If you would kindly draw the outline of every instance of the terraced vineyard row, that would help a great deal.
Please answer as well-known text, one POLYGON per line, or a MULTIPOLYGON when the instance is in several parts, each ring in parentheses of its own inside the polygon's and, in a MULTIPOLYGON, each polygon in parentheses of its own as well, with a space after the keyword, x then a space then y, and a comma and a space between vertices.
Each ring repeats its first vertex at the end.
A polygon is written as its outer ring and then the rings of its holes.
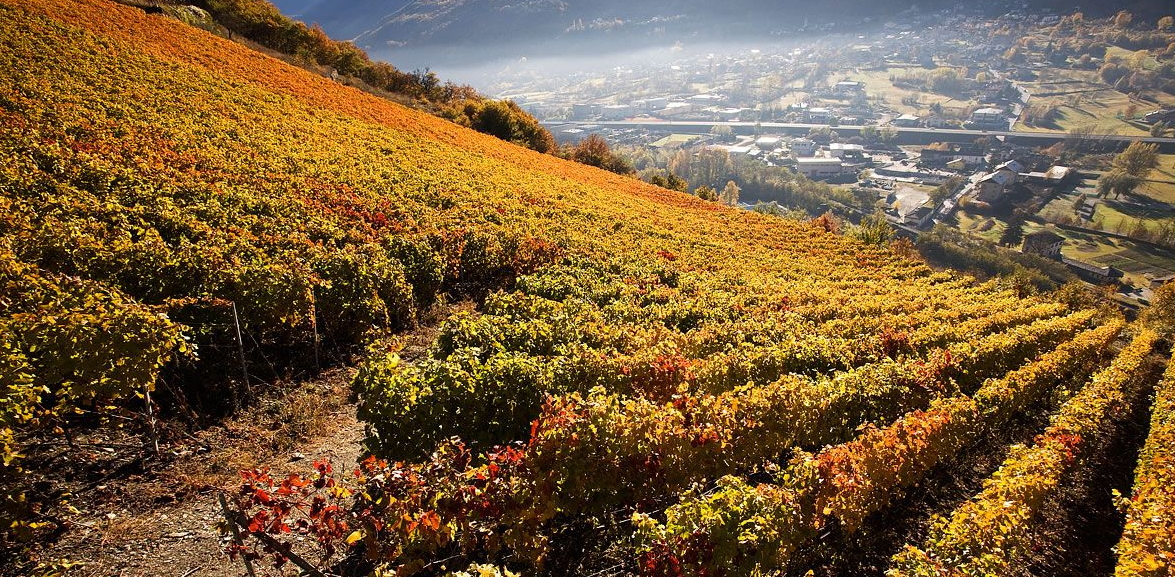
POLYGON ((1157 339, 1156 333, 1144 331, 1135 336, 1109 367, 1095 375, 1052 419, 1052 423, 1031 447, 1016 446, 1001 468, 990 479, 981 493, 958 509, 948 518, 937 519, 923 547, 910 547, 895 557, 893 575, 936 575, 949 571, 963 575, 1009 574, 1013 568, 1024 563, 1031 552, 1039 512, 1048 500, 1054 498, 1069 473, 1092 444, 1097 443, 1108 422, 1124 411, 1138 392, 1149 383, 1144 364, 1157 339))

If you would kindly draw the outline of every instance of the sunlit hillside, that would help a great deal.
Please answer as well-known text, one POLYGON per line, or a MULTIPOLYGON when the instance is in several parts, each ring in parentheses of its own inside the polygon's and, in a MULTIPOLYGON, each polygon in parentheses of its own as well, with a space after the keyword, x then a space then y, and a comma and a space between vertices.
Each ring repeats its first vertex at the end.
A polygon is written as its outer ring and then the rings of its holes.
MULTIPOLYGON (((428 575, 485 562, 525 574, 721 575, 828 567, 868 560, 921 576, 955 565, 977 574, 1009 574, 1039 547, 1038 524, 1058 521, 1052 506, 1106 457, 1118 421, 1158 379, 1157 336, 1117 318, 937 271, 894 250, 837 235, 833 220, 802 223, 741 211, 515 146, 334 83, 171 19, 100 0, 6 0, 0 11, 0 315, 5 517, 13 538, 38 536, 48 525, 22 502, 23 442, 95 424, 78 415, 133 405, 147 391, 157 392, 165 414, 178 396, 211 415, 233 410, 248 396, 242 371, 286 373, 362 358, 354 384, 373 456, 356 476, 319 471, 304 479, 248 475, 245 491, 230 495, 245 516, 235 554, 255 550, 249 533, 285 540, 291 531, 312 536, 294 546, 304 558, 360 574, 381 566, 428 575), (426 321, 430 310, 461 300, 474 306, 443 320, 424 356, 401 360, 402 335, 426 321), (959 477, 975 498, 912 503, 902 495, 930 493, 959 477), (871 548, 852 540, 860 532, 889 535, 871 548), (964 465, 981 454, 987 467, 964 465)), ((1066 565, 1108 557, 1114 534, 1088 556, 1085 542, 1058 536, 1048 561, 1066 565)))

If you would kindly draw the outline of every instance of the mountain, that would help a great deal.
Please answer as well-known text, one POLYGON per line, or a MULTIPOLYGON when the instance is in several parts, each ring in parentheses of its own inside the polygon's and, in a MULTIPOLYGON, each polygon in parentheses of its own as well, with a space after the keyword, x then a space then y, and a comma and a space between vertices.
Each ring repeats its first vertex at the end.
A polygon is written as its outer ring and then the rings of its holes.
MULTIPOLYGON (((969 5, 950 0, 830 0, 816 3, 802 0, 730 0, 722 3, 708 0, 664 0, 653 2, 609 0, 317 0, 310 7, 300 0, 278 2, 284 10, 299 10, 299 19, 320 24, 333 36, 351 39, 377 57, 395 59, 398 52, 429 49, 436 63, 486 58, 504 54, 534 56, 618 52, 680 41, 722 42, 779 37, 824 24, 846 29, 883 21, 900 20, 906 11, 923 12, 959 7, 993 13, 1051 10, 1070 11, 1080 7, 1070 3, 1048 0, 1030 3, 1002 2, 969 5)), ((1089 16, 1099 16, 1126 7, 1147 15, 1169 9, 1154 0, 1100 3, 1085 7, 1089 16)))
POLYGON ((857 0, 836 0, 815 5, 795 0, 772 2, 761 0, 736 0, 720 3, 698 0, 669 0, 658 2, 527 0, 516 2, 498 2, 482 0, 421 0, 410 2, 323 0, 303 15, 307 18, 320 23, 333 33, 354 38, 362 45, 373 47, 383 44, 417 46, 487 45, 523 44, 553 40, 576 41, 609 38, 631 41, 650 34, 669 38, 705 34, 722 36, 744 32, 763 32, 802 25, 805 20, 818 21, 851 19, 856 21, 863 17, 909 8, 914 2, 900 3, 879 10, 878 3, 857 0))

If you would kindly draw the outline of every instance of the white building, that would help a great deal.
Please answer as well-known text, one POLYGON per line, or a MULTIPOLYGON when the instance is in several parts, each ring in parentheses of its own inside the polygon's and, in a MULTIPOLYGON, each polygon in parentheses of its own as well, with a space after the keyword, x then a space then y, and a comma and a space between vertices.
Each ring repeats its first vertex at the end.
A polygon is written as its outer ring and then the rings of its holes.
POLYGON ((756 147, 765 151, 772 151, 777 149, 781 146, 782 140, 780 137, 774 136, 762 136, 755 140, 756 147))
POLYGON ((1007 121, 1003 111, 996 108, 981 108, 974 111, 970 118, 970 122, 979 127, 1002 128, 1007 129, 1007 121))
POLYGON ((838 176, 843 173, 843 164, 841 160, 837 158, 815 157, 797 158, 797 169, 800 174, 812 179, 817 179, 828 178, 838 176))
POLYGON ((694 106, 685 102, 670 102, 662 109, 657 111, 656 115, 663 117, 672 117, 690 113, 694 111, 694 106))
POLYGON ((634 108, 630 105, 618 104, 616 105, 610 105, 602 107, 601 112, 601 118, 605 120, 622 120, 631 117, 634 113, 634 108))
POLYGON ((832 119, 832 112, 829 108, 814 107, 807 110, 805 114, 806 123, 826 124, 832 119))
POLYGON ((843 158, 846 156, 858 156, 864 154, 864 148, 862 145, 841 143, 831 143, 829 146, 829 154, 835 158, 843 158))
POLYGON ((804 138, 795 138, 790 143, 790 147, 792 152, 795 157, 810 157, 814 155, 818 145, 812 140, 804 138))
POLYGON ((668 105, 669 101, 668 97, 657 97, 653 98, 636 100, 631 103, 636 110, 644 112, 651 112, 663 109, 668 105))

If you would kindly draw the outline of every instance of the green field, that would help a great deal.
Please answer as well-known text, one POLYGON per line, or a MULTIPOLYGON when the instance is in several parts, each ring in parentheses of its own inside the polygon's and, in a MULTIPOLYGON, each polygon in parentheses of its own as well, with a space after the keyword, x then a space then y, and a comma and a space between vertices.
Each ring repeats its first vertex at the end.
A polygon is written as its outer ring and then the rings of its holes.
POLYGON ((676 133, 665 137, 651 144, 650 146, 656 148, 677 148, 685 145, 699 138, 699 135, 685 134, 676 134, 676 133))
MULTIPOLYGON (((1161 276, 1175 272, 1175 251, 1159 249, 1131 241, 1112 238, 1101 235, 1050 227, 1050 230, 1066 238, 1066 242, 1062 249, 1062 254, 1067 257, 1091 263, 1116 267, 1124 272, 1126 282, 1135 286, 1145 286, 1150 282, 1146 275, 1161 276)), ((1042 230, 1043 226, 1028 222, 1025 228, 1025 234, 1042 230)))
POLYGON ((1148 180, 1141 185, 1136 191, 1137 194, 1147 197, 1159 202, 1175 205, 1175 154, 1165 154, 1159 156, 1159 166, 1148 175, 1148 180))
POLYGON ((955 217, 958 222, 958 229, 971 236, 977 237, 997 244, 1006 227, 1006 223, 990 216, 971 213, 964 209, 960 209, 955 213, 955 217))
POLYGON ((1094 71, 1063 69, 1047 69, 1040 72, 1039 78, 1035 82, 1021 83, 1033 95, 1028 106, 1046 105, 1058 108, 1060 115, 1051 126, 1029 126, 1017 122, 1016 131, 1058 131, 1063 132, 1090 127, 1098 134, 1149 135, 1149 127, 1139 122, 1130 122, 1124 119, 1124 114, 1132 104, 1135 108, 1135 115, 1140 116, 1147 111, 1162 107, 1175 105, 1175 97, 1158 91, 1147 92, 1135 99, 1104 84, 1094 71))
POLYGON ((881 100, 886 107, 903 114, 928 115, 931 103, 940 103, 945 109, 966 107, 971 103, 957 100, 947 96, 927 92, 912 90, 895 86, 890 79, 891 75, 901 75, 907 70, 903 68, 889 68, 882 70, 841 71, 831 76, 828 82, 833 83, 843 78, 864 82, 866 93, 871 100, 881 100), (916 107, 901 103, 902 99, 911 96, 918 96, 920 104, 916 107))

